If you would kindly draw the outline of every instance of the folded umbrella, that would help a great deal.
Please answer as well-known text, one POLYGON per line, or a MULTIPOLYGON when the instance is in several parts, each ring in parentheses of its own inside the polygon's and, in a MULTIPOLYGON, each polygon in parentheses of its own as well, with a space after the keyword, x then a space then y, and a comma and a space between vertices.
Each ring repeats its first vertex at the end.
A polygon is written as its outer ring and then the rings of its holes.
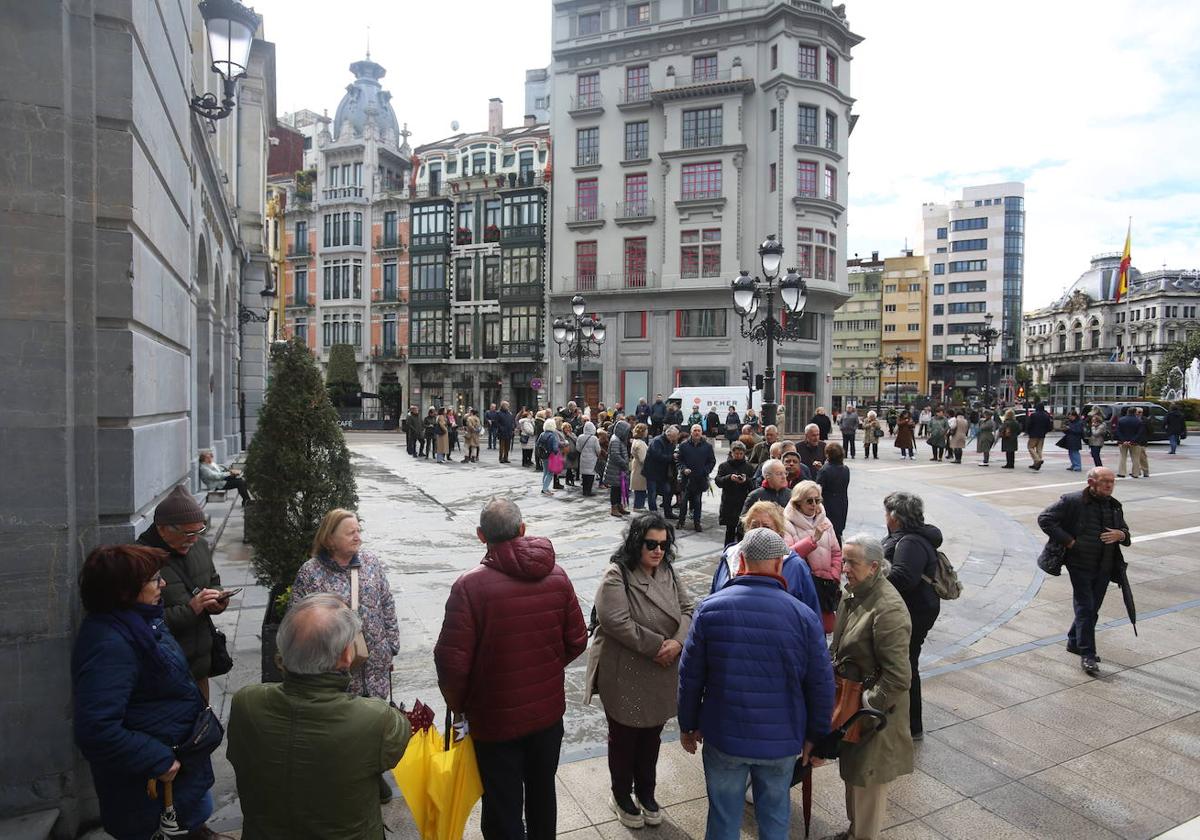
MULTIPOLYGON (((163 783, 163 809, 158 827, 150 840, 170 840, 170 838, 179 838, 188 836, 189 830, 180 825, 173 801, 173 786, 171 781, 163 783)), ((147 783, 147 795, 153 799, 157 799, 157 782, 154 778, 147 783)))
POLYGON ((437 811, 437 823, 433 838, 437 840, 457 840, 462 837, 467 820, 474 805, 481 797, 483 790, 472 739, 469 734, 463 736, 461 740, 453 741, 454 728, 448 709, 443 751, 431 759, 429 787, 430 799, 437 811))
POLYGON ((1121 589, 1124 605, 1136 637, 1138 634, 1136 624, 1137 613, 1131 586, 1127 574, 1127 566, 1122 561, 1113 572, 1113 579, 1121 589))
MULTIPOLYGON (((874 709, 862 708, 849 717, 841 726, 835 728, 818 743, 814 744, 811 754, 822 759, 833 760, 839 757, 842 742, 847 732, 860 718, 871 717, 876 719, 877 723, 874 733, 885 729, 888 722, 885 714, 874 709)), ((794 768, 791 785, 802 784, 802 805, 805 833, 805 837, 809 837, 812 809, 812 763, 802 763, 802 759, 798 759, 794 768)))

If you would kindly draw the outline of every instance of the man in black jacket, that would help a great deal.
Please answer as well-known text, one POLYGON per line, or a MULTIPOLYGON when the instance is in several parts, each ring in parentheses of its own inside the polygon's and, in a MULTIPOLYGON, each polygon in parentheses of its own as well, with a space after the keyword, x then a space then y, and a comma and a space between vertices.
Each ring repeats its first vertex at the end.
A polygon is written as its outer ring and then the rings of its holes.
POLYGON ((1038 524, 1050 539, 1042 555, 1061 552, 1072 584, 1075 619, 1068 633, 1067 651, 1081 656, 1082 670, 1091 675, 1098 673, 1095 639, 1095 626, 1109 583, 1124 565, 1121 547, 1131 545, 1130 530, 1124 518, 1121 503, 1111 496, 1116 482, 1112 469, 1097 466, 1089 471, 1087 489, 1066 494, 1039 515, 1038 524))
POLYGON ((690 507, 695 531, 701 531, 701 515, 703 492, 709 488, 709 477, 716 464, 715 454, 712 445, 704 436, 703 429, 698 423, 691 427, 688 439, 678 445, 675 453, 681 490, 678 526, 682 529, 690 507))
POLYGON ((509 409, 508 401, 502 401, 495 417, 493 424, 496 430, 499 446, 499 463, 509 463, 510 450, 515 428, 515 419, 509 409))
POLYGON ((1174 403, 1168 411, 1164 419, 1164 428, 1169 438, 1169 454, 1176 454, 1176 450, 1181 439, 1186 436, 1186 425, 1185 418, 1178 403, 1174 403))
POLYGON ((403 426, 406 437, 406 448, 408 453, 413 457, 417 457, 418 451, 418 442, 421 438, 422 432, 422 423, 417 406, 411 404, 408 413, 404 418, 403 426))
POLYGON ((1044 408, 1044 404, 1039 402, 1036 406, 1033 414, 1027 419, 1025 429, 1028 439, 1027 448, 1032 460, 1029 468, 1038 471, 1044 462, 1043 455, 1043 448, 1046 435, 1053 429, 1053 420, 1044 408))
POLYGON ((731 446, 728 459, 718 467, 715 485, 722 490, 719 512, 719 520, 726 528, 724 543, 727 546, 734 542, 744 501, 753 487, 751 482, 754 471, 745 456, 747 447, 740 441, 735 441, 731 446))

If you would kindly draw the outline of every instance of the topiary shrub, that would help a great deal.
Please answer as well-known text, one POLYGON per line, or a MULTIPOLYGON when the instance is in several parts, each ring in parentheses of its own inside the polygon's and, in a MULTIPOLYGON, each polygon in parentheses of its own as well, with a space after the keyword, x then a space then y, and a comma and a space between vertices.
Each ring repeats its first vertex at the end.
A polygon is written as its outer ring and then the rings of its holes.
POLYGON ((358 369, 353 346, 346 344, 336 344, 331 347, 326 378, 326 386, 333 405, 340 408, 361 406, 361 399, 358 395, 362 391, 358 376, 358 369))

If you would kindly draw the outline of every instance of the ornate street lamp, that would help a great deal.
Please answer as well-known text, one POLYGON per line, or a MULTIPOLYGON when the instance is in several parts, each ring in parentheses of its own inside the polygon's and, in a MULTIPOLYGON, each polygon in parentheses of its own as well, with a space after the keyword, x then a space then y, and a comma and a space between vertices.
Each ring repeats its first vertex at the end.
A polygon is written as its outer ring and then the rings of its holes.
POLYGON ((986 374, 983 401, 985 407, 992 407, 991 393, 992 365, 991 350, 999 341, 1008 337, 1005 333, 992 327, 993 316, 990 312, 984 315, 984 326, 973 328, 963 335, 961 340, 964 350, 984 353, 986 362, 985 366, 986 374))
MULTIPOLYGON (((582 362, 585 357, 600 357, 600 349, 606 338, 606 325, 597 317, 585 316, 586 300, 582 295, 575 295, 571 302, 572 314, 565 318, 555 318, 552 324, 552 336, 558 348, 560 358, 565 361, 571 359, 576 359, 576 384, 582 393, 582 362)), ((573 397, 582 411, 583 396, 581 392, 573 397)))
POLYGON ((893 355, 882 358, 875 364, 881 375, 883 370, 890 369, 895 373, 895 384, 894 405, 898 410, 899 404, 899 370, 907 364, 907 359, 900 353, 898 352, 893 355))
POLYGON ((772 234, 758 248, 763 278, 749 276, 749 271, 743 269, 731 284, 734 308, 739 315, 741 336, 757 343, 766 343, 766 365, 762 406, 762 421, 764 425, 775 425, 777 408, 774 356, 775 341, 795 341, 804 338, 800 329, 801 318, 807 301, 807 286, 792 267, 777 285, 784 249, 772 234), (783 325, 775 317, 775 294, 777 287, 783 308, 789 316, 783 325), (766 303, 765 315, 760 319, 758 314, 761 301, 766 303))
POLYGON ((849 405, 855 405, 855 393, 857 381, 861 375, 857 369, 850 369, 845 375, 850 381, 850 396, 849 405))
POLYGON ((215 94, 210 92, 194 96, 190 104, 191 109, 211 122, 225 118, 231 114, 236 104, 235 96, 237 83, 246 73, 252 44, 259 22, 259 17, 254 11, 233 0, 200 0, 199 11, 204 18, 212 60, 211 69, 222 78, 223 96, 219 103, 215 94))

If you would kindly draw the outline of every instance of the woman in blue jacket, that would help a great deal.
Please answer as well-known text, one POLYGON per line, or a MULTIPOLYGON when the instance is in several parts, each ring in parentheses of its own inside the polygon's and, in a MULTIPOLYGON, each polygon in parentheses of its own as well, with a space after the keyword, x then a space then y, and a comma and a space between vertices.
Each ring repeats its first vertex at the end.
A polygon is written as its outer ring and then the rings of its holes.
POLYGON ((146 840, 158 827, 163 802, 147 797, 147 781, 173 782, 174 802, 180 825, 202 837, 208 831, 205 822, 214 808, 210 792, 214 779, 209 754, 177 756, 174 747, 187 741, 201 715, 212 715, 190 673, 185 656, 164 622, 160 593, 165 584, 160 573, 167 553, 151 547, 127 545, 99 547, 88 556, 79 578, 81 599, 86 612, 73 653, 74 721, 76 743, 91 766, 104 829, 118 840, 146 840))

